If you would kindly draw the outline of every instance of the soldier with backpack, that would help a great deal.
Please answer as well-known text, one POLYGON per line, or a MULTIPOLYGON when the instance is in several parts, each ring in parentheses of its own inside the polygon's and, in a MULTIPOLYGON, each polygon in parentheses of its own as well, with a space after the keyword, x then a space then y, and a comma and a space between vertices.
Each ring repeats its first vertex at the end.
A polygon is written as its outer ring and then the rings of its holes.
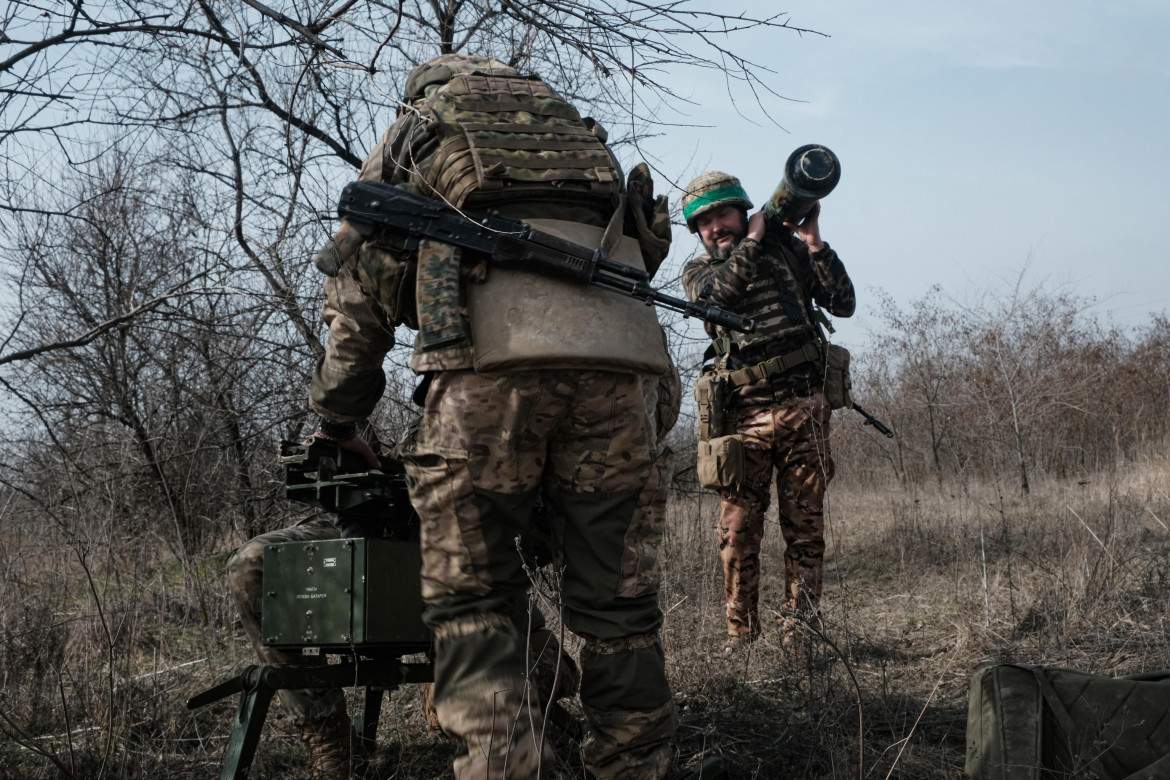
MULTIPOLYGON (((582 637, 580 699, 589 732, 582 752, 587 769, 597 778, 663 778, 677 719, 659 637, 658 556, 666 491, 662 425, 647 399, 675 376, 654 311, 635 301, 522 271, 489 268, 448 244, 425 238, 413 246, 390 234, 363 234, 347 222, 315 261, 325 273, 327 351, 313 374, 309 406, 322 417, 318 433, 356 452, 368 451, 354 424, 370 413, 385 387, 382 363, 400 323, 418 330, 411 366, 423 378, 415 398, 423 404, 423 421, 412 443, 403 448, 413 503, 421 518, 424 619, 435 635, 435 704, 441 726, 468 746, 454 766, 458 780, 533 777, 553 759, 538 703, 549 694, 533 683, 525 658, 528 581, 519 549, 532 533, 533 508, 540 500, 552 511, 554 565, 560 573, 564 625, 582 637)), ((599 125, 585 118, 537 76, 526 76, 494 59, 446 54, 411 71, 397 120, 367 159, 360 176, 399 186, 466 211, 520 219, 575 243, 604 248, 613 259, 655 271, 670 245, 666 199, 655 196, 644 164, 624 178, 599 125)))

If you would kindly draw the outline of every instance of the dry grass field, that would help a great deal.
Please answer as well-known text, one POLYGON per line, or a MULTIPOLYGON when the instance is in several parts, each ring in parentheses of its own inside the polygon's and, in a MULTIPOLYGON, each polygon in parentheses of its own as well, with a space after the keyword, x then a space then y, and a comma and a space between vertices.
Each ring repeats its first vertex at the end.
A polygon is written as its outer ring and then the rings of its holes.
MULTIPOLYGON (((676 502, 666 603, 673 607, 666 633, 684 713, 682 753, 720 752, 740 778, 962 778, 967 681, 974 670, 986 662, 1045 663, 1112 675, 1170 667, 1164 594, 1170 569, 1170 531, 1162 520, 1170 515, 1170 472, 1160 466, 1133 466, 1083 484, 1043 482, 1025 496, 989 485, 923 490, 840 488, 831 492, 824 633, 809 635, 802 652, 786 654, 773 636, 729 668, 719 657, 717 558, 708 531, 711 501, 676 502)), ((764 564, 775 602, 782 549, 777 527, 768 542, 764 564)))
MULTIPOLYGON (((676 744, 678 767, 707 755, 723 755, 733 778, 962 778, 966 684, 978 665, 993 661, 1037 662, 1114 675, 1170 667, 1166 598, 1170 564, 1170 467, 1148 462, 1119 465, 1110 473, 1072 481, 1037 480, 1026 495, 1010 484, 945 484, 939 487, 860 486, 844 475, 830 490, 824 627, 790 649, 781 647, 775 631, 731 660, 722 656, 721 582, 713 529, 717 507, 713 495, 679 489, 672 499, 664 556, 664 638, 682 721, 676 744)), ((0 657, 0 778, 203 778, 217 776, 235 705, 234 698, 191 713, 183 702, 252 660, 221 583, 225 553, 183 566, 145 538, 125 537, 108 546, 80 536, 5 524, 0 544, 0 601, 3 611, 3 653, 0 657)), ((382 778, 443 778, 457 747, 449 740, 428 738, 418 690, 409 686, 392 696, 383 714, 375 773, 382 778)), ((304 756, 289 720, 274 708, 251 776, 258 778, 299 778, 304 756)), ((763 605, 777 604, 783 543, 773 516, 765 539, 763 605)), ((582 777, 575 734, 556 732, 560 775, 582 777)))

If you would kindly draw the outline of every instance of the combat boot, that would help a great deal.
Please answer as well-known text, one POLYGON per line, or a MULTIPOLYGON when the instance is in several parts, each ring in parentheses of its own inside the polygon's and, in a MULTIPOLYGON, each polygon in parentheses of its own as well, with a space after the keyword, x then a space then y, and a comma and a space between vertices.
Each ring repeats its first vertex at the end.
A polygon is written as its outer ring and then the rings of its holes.
POLYGON ((322 721, 307 724, 301 727, 300 735, 309 755, 309 770, 308 777, 312 780, 347 780, 365 764, 366 751, 362 739, 355 731, 348 717, 342 714, 336 714, 322 721))

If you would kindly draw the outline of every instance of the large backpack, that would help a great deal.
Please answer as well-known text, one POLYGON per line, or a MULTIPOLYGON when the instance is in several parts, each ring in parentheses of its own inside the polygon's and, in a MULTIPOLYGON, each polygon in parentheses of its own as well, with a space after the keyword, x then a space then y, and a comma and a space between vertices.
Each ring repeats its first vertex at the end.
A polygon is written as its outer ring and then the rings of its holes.
POLYGON ((622 182, 618 166, 605 145, 606 131, 591 119, 583 119, 577 110, 536 75, 525 76, 495 60, 484 58, 442 58, 412 71, 404 92, 409 107, 398 133, 385 146, 383 168, 385 179, 405 178, 420 193, 435 196, 455 206, 473 208, 516 200, 537 201, 555 191, 558 202, 578 199, 611 211, 617 206, 622 182))
MULTIPOLYGON (((415 68, 408 77, 400 116, 383 140, 377 170, 363 168, 363 173, 476 213, 514 203, 524 220, 556 222, 543 228, 568 240, 599 247, 652 274, 669 249, 670 231, 666 198, 654 196, 648 167, 635 166, 626 188, 601 126, 586 118, 536 75, 526 76, 492 58, 446 55, 415 68), (576 221, 583 207, 610 224, 604 229, 576 221)), ((638 373, 662 374, 669 365, 654 312, 635 301, 595 289, 581 289, 563 282, 494 268, 484 279, 484 270, 454 261, 459 254, 440 242, 424 242, 415 257, 404 256, 391 239, 366 241, 355 255, 354 266, 361 288, 380 302, 391 321, 420 329, 412 366, 417 372, 472 367, 485 372, 535 368, 601 366, 638 373)))
POLYGON ((965 774, 976 780, 1049 780, 1096 777, 1102 780, 1157 780, 1170 777, 1170 670, 1113 678, 1073 670, 1024 665, 1002 664, 981 668, 970 680, 965 774))

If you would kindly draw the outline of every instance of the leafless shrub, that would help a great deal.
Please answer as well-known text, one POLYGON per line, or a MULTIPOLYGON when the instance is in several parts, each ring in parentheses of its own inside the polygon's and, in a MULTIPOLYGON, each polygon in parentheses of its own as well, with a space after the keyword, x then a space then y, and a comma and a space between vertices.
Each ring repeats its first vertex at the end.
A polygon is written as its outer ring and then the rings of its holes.
POLYGON ((1168 435, 1165 423, 1151 412, 1170 400, 1164 364, 1158 362, 1167 347, 1167 325, 1163 317, 1130 332, 1104 325, 1087 313, 1089 301, 1037 287, 1025 290, 1021 283, 1005 295, 990 295, 973 305, 948 304, 940 289, 902 311, 888 299, 881 304, 882 327, 872 348, 858 357, 857 395, 899 433, 892 443, 862 435, 855 419, 843 418, 841 452, 847 475, 891 473, 906 483, 933 479, 938 486, 949 478, 1001 479, 1027 493, 1038 474, 1080 479, 1141 457, 1168 435))

